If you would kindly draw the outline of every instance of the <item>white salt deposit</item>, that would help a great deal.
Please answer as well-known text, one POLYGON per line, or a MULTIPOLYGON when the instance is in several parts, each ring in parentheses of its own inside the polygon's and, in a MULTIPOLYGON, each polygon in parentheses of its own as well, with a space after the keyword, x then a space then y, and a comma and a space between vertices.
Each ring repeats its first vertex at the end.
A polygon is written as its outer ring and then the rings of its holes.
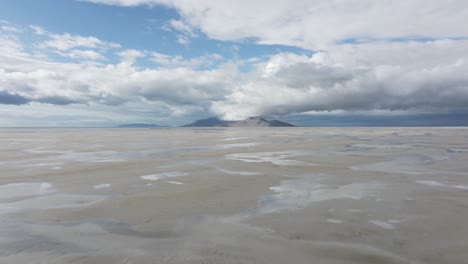
POLYGON ((227 138, 221 140, 223 141, 234 141, 243 139, 245 138, 239 137, 233 137, 231 138, 227 138))
POLYGON ((442 187, 453 188, 457 189, 468 190, 468 185, 449 185, 445 184, 435 181, 416 181, 417 183, 429 186, 436 187, 442 187))
POLYGON ((141 176, 139 177, 145 180, 148 180, 157 181, 161 179, 168 178, 179 177, 186 176, 189 174, 182 172, 167 172, 165 173, 154 174, 141 176))
POLYGON ((101 189, 110 188, 111 186, 111 184, 99 184, 92 187, 95 189, 101 189))
POLYGON ((343 223, 343 221, 338 219, 326 219, 326 221, 330 223, 339 224, 343 223))
POLYGON ((240 175, 244 176, 257 175, 262 174, 258 172, 244 171, 234 171, 223 169, 218 168, 218 171, 228 174, 233 175, 240 175))
POLYGON ((417 181, 417 183, 426 185, 431 186, 447 187, 447 185, 434 181, 417 181))
POLYGON ((51 166, 62 165, 65 163, 61 162, 57 162, 59 163, 43 163, 31 164, 20 166, 23 167, 38 167, 51 166))
POLYGON ((167 181, 167 183, 174 184, 175 185, 179 185, 184 184, 182 182, 174 181, 167 181))
POLYGON ((392 230, 396 229, 396 227, 390 223, 388 222, 376 220, 369 220, 369 223, 371 223, 377 226, 388 230, 392 230))
POLYGON ((250 143, 245 143, 227 144, 222 144, 216 145, 212 148, 215 149, 226 149, 237 148, 248 147, 252 147, 260 145, 260 143, 256 142, 248 142, 250 143))

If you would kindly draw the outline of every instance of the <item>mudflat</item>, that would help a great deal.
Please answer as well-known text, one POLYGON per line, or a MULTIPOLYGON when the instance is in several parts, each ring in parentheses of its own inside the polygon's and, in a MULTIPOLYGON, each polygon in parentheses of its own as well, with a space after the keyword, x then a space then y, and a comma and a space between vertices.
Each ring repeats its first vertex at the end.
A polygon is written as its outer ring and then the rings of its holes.
POLYGON ((210 128, 104 129, 0 129, 0 263, 327 263, 468 263, 468 128, 449 128, 210 128))

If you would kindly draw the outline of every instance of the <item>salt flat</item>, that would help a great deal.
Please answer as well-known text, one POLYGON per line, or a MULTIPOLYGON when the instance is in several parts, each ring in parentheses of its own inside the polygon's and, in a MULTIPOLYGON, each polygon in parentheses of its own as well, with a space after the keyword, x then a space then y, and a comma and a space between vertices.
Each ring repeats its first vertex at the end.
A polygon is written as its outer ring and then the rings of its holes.
POLYGON ((468 263, 468 224, 468 128, 199 128, 163 128, 155 129, 0 129, 0 263, 341 263, 468 263))

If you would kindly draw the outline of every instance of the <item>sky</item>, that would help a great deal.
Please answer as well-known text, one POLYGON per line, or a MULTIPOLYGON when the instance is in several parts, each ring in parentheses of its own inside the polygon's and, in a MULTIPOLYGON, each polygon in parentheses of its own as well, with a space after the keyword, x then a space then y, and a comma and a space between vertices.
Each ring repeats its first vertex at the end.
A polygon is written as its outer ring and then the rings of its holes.
POLYGON ((359 125, 378 123, 393 125, 395 119, 410 125, 468 125, 468 1, 461 0, 236 0, 0 0, 0 127, 64 127, 113 126, 126 123, 151 123, 169 126, 183 125, 197 119, 215 116, 229 120, 238 120, 253 116, 264 116, 293 121, 298 125, 350 125, 355 119, 359 125))

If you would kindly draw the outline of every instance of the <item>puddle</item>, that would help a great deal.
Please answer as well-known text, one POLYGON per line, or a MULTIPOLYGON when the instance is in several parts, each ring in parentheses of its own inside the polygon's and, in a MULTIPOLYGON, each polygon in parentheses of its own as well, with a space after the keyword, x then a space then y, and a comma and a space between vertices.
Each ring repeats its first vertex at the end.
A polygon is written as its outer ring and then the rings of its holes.
POLYGON ((69 208, 87 206, 101 201, 106 198, 103 196, 72 194, 67 194, 59 193, 50 183, 44 182, 38 183, 13 183, 0 186, 0 198, 5 199, 9 198, 10 199, 14 198, 19 200, 12 202, 0 203, 0 215, 28 210, 41 210, 50 209, 69 208))
POLYGON ((429 186, 436 187, 441 187, 452 188, 457 189, 468 190, 468 185, 448 185, 435 181, 416 181, 416 183, 417 183, 429 186))
POLYGON ((55 195, 42 196, 30 199, 21 200, 17 202, 0 204, 0 214, 4 214, 9 213, 26 210, 34 210, 55 209, 70 208, 88 206, 106 199, 102 196, 90 195, 60 194, 53 194, 55 195))
POLYGON ((35 196, 46 195, 51 194, 56 192, 52 187, 51 183, 43 182, 36 183, 13 183, 0 186, 0 199, 6 199, 22 197, 31 196, 35 196))
POLYGON ((450 153, 464 153, 468 152, 468 148, 453 148, 451 149, 447 149, 446 151, 450 153))
POLYGON ((320 183, 323 176, 311 177, 300 178, 302 179, 287 180, 283 181, 279 184, 281 185, 269 188, 275 193, 266 196, 260 201, 255 211, 259 213, 269 213, 287 210, 301 209, 307 206, 311 203, 316 202, 337 199, 361 199, 365 197, 379 194, 376 192, 384 186, 378 183, 368 182, 353 183, 340 186, 330 186, 320 183))
MULTIPOLYGON (((439 170, 431 169, 430 165, 434 164, 449 160, 449 157, 445 156, 437 155, 432 156, 414 157, 397 158, 397 159, 374 163, 355 166, 350 167, 351 170, 360 171, 371 171, 393 173, 398 173, 412 175, 429 174, 433 174, 442 173, 439 170)), ((449 172, 445 171, 444 173, 455 174, 464 174, 457 172, 449 172)))
POLYGON ((409 144, 365 144, 361 143, 359 144, 352 144, 348 146, 349 148, 358 149, 368 150, 375 149, 387 150, 396 149, 415 149, 419 148, 409 144))
POLYGON ((68 150, 49 150, 42 148, 36 148, 25 150, 25 152, 35 154, 49 154, 45 159, 50 160, 68 160, 80 162, 106 163, 111 163, 124 162, 128 160, 128 153, 116 151, 99 151, 85 152, 87 151, 80 152, 68 150))

